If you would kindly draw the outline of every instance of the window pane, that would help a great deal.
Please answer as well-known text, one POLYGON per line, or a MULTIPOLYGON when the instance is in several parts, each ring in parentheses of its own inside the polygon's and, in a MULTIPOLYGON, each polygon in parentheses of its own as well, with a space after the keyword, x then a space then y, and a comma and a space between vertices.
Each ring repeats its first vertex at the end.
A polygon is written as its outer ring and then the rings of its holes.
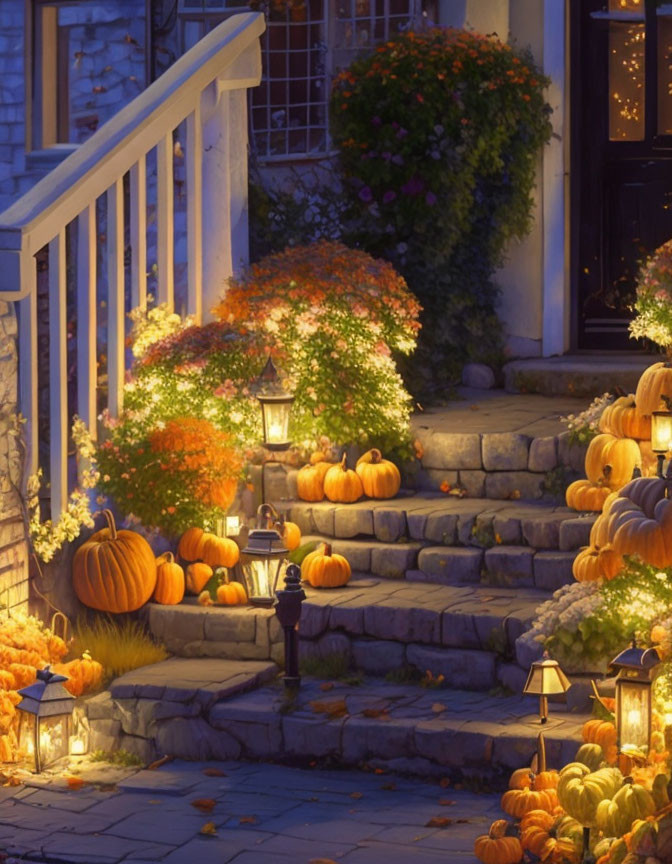
MULTIPOLYGON (((609 26, 609 136, 611 140, 628 140, 632 141, 644 139, 644 88, 645 61, 644 53, 645 39, 645 24, 641 22, 620 22, 610 21, 609 26)), ((635 0, 620 0, 630 9, 635 0)))
POLYGON ((672 16, 659 16, 658 21, 658 111, 658 133, 663 134, 672 134, 672 16))

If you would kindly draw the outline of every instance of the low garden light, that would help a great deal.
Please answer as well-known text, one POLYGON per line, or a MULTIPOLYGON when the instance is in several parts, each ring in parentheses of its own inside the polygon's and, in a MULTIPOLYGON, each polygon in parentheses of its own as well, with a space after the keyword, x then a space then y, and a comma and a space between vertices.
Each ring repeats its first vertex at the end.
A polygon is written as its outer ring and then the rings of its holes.
POLYGON ((249 532, 246 547, 241 550, 238 568, 250 602, 254 605, 270 607, 274 603, 277 583, 285 563, 288 552, 281 535, 274 526, 277 515, 271 505, 262 503, 257 512, 257 526, 249 532))
POLYGON ((548 719, 548 696, 564 693, 568 690, 571 684, 562 670, 558 662, 552 659, 545 653, 542 659, 532 663, 524 689, 522 693, 540 696, 540 706, 539 710, 541 723, 545 724, 548 719))
POLYGON ((37 680, 33 684, 18 691, 23 700, 16 707, 21 712, 18 741, 20 750, 25 753, 30 769, 39 774, 43 769, 69 753, 70 737, 70 727, 75 699, 63 686, 68 677, 50 671, 49 666, 37 671, 37 680))
POLYGON ((660 656, 655 648, 646 649, 637 647, 634 637, 632 644, 609 663, 609 671, 617 673, 615 685, 616 693, 616 716, 617 744, 620 752, 628 754, 647 754, 650 746, 652 719, 652 687, 661 662, 660 656))
POLYGON ((285 578, 285 588, 277 592, 276 614, 284 632, 285 658, 285 670, 284 681, 285 687, 292 689, 299 688, 301 679, 299 672, 299 640, 298 627, 301 614, 301 605, 306 596, 301 584, 301 571, 298 565, 290 564, 287 568, 285 578))
POLYGON ((672 448, 672 411, 654 411, 651 416, 651 450, 657 454, 658 462, 658 467, 657 472, 659 477, 663 477, 663 467, 666 453, 672 448))
POLYGON ((263 430, 263 446, 272 451, 285 451, 292 445, 289 439, 289 421, 291 410, 295 397, 283 388, 278 372, 270 356, 258 380, 258 387, 257 398, 261 405, 263 430))

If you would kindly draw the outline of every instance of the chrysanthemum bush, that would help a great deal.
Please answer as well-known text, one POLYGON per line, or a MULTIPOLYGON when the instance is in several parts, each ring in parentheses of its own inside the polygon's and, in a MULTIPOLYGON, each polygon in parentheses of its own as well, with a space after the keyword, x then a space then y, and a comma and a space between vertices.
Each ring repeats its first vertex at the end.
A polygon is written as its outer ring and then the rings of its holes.
POLYGON ((222 320, 247 332, 258 334, 270 348, 277 363, 285 369, 295 400, 292 412, 292 433, 295 439, 308 447, 323 435, 336 444, 355 443, 409 452, 409 421, 412 403, 396 367, 394 356, 411 353, 416 346, 420 305, 391 265, 338 243, 323 241, 270 256, 252 267, 242 281, 232 283, 216 312, 222 320))
MULTIPOLYGON (((296 397, 292 412, 292 439, 306 449, 345 444, 375 445, 404 456, 410 453, 409 418, 412 404, 394 364, 393 353, 409 353, 414 349, 418 327, 419 304, 390 265, 338 244, 323 242, 270 256, 251 268, 244 278, 232 284, 216 312, 221 319, 201 327, 191 326, 146 345, 124 390, 124 412, 118 420, 104 416, 108 434, 98 453, 100 484, 126 515, 132 514, 148 528, 155 527, 172 536, 192 524, 211 526, 223 513, 226 499, 215 484, 244 476, 243 466, 261 439, 261 416, 254 386, 270 352, 296 397)), ((161 334, 165 321, 155 320, 150 331, 161 334)), ((137 327, 145 340, 151 328, 137 327)))
POLYGON ((423 33, 406 32, 377 47, 374 52, 356 61, 336 78, 332 99, 332 134, 339 151, 356 236, 366 250, 383 256, 396 264, 425 308, 426 329, 444 351, 442 374, 449 365, 460 366, 466 354, 482 356, 497 347, 498 324, 494 311, 496 292, 491 280, 510 238, 523 236, 530 226, 537 153, 550 136, 549 108, 543 93, 548 81, 535 66, 530 55, 490 37, 454 29, 432 29, 423 33))
POLYGON ((634 308, 637 314, 629 326, 631 338, 645 338, 666 349, 668 353, 672 352, 672 239, 657 249, 643 266, 638 277, 634 308))

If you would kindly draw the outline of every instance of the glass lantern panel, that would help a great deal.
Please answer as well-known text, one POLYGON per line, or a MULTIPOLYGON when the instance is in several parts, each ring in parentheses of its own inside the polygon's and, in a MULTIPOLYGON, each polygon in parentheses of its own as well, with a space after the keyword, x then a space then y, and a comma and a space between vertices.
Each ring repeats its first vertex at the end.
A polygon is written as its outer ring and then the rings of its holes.
POLYGON ((29 770, 39 772, 59 759, 68 755, 69 751, 69 715, 59 715, 43 718, 36 718, 34 714, 22 713, 19 735, 19 747, 25 757, 29 770), (37 737, 34 731, 37 723, 37 737))
POLYGON ((23 712, 20 712, 20 720, 18 740, 19 749, 25 760, 27 769, 34 772, 38 769, 35 760, 35 727, 37 720, 35 715, 23 712))
POLYGON ((250 601, 260 600, 265 601, 270 605, 274 601, 276 587, 282 560, 275 556, 271 556, 263 558, 245 556, 245 560, 241 560, 241 569, 243 574, 244 582, 250 601))
POLYGON ((619 683, 618 698, 619 739, 621 751, 626 751, 634 749, 647 753, 649 748, 650 738, 650 689, 647 685, 642 686, 624 681, 619 683))
POLYGON ((668 451, 672 448, 672 415, 664 412, 655 412, 652 416, 652 430, 651 447, 654 452, 659 452, 664 453, 668 451))
POLYGON ((289 421, 291 405, 286 402, 273 403, 263 403, 265 423, 266 444, 282 444, 289 441, 289 421))

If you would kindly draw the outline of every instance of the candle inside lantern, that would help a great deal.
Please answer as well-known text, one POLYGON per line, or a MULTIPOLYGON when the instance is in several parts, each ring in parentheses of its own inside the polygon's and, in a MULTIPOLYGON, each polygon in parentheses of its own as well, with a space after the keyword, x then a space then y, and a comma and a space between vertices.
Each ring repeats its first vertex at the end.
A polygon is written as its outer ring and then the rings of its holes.
POLYGON ((71 755, 84 755, 86 752, 86 745, 83 736, 79 735, 74 735, 70 737, 69 751, 71 755))

